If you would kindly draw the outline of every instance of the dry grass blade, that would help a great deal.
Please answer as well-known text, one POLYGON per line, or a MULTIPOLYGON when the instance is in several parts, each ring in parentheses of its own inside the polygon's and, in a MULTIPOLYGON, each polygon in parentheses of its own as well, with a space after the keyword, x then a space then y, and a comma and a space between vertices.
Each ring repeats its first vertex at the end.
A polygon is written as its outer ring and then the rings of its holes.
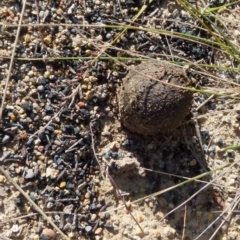
POLYGON ((187 205, 185 205, 184 208, 185 208, 184 215, 183 227, 182 238, 180 239, 184 240, 185 238, 185 232, 186 224, 187 218, 186 220, 187 212, 187 205))

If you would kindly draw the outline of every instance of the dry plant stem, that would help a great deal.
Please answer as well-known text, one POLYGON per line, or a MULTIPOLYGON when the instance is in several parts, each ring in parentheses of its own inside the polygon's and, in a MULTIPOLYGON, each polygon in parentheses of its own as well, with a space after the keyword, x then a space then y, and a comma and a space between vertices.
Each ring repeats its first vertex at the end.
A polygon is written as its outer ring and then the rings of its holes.
POLYGON ((6 80, 4 92, 1 105, 0 112, 0 120, 2 119, 2 115, 5 102, 6 96, 7 91, 10 78, 10 77, 12 70, 14 60, 15 50, 16 52, 17 43, 19 38, 21 27, 21 25, 23 17, 25 10, 26 4, 26 0, 23 0, 22 10, 21 12, 20 19, 18 25, 16 36, 13 47, 10 63, 6 80))
POLYGON ((61 231, 45 213, 35 204, 32 200, 23 190, 10 176, 3 168, 4 167, 0 166, 0 171, 14 187, 23 195, 34 208, 54 229, 63 237, 63 239, 69 240, 69 238, 61 231))
POLYGON ((107 170, 107 175, 110 180, 110 181, 114 187, 117 193, 117 196, 120 197, 127 211, 138 226, 140 229, 142 233, 143 235, 144 233, 144 232, 140 225, 136 219, 131 212, 131 209, 127 206, 124 196, 122 196, 116 183, 113 179, 109 174, 107 170))
POLYGON ((183 240, 184 240, 185 236, 186 222, 187 206, 185 203, 184 219, 183 226, 182 239, 183 240))

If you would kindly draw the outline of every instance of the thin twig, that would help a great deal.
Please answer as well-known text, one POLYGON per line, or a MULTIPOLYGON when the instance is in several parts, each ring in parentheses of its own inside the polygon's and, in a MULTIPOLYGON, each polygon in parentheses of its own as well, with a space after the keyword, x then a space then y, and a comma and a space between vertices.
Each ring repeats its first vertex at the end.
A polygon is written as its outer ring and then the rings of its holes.
POLYGON ((186 222, 187 208, 187 204, 185 204, 184 215, 183 229, 182 236, 182 240, 184 240, 185 236, 186 222))

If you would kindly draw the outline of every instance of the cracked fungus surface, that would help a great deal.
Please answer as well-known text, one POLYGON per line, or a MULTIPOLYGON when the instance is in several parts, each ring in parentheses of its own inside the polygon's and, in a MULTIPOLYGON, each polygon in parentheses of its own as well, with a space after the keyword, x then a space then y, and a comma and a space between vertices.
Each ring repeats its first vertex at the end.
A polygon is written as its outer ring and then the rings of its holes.
POLYGON ((183 69, 174 65, 157 61, 150 61, 148 62, 144 62, 134 68, 130 69, 129 73, 124 80, 118 96, 121 121, 125 127, 134 132, 145 135, 154 135, 159 133, 168 132, 178 127, 183 121, 190 109, 192 101, 192 93, 186 90, 164 84, 163 82, 167 82, 179 86, 189 86, 189 81, 183 69), (153 80, 158 79, 159 81, 153 80))

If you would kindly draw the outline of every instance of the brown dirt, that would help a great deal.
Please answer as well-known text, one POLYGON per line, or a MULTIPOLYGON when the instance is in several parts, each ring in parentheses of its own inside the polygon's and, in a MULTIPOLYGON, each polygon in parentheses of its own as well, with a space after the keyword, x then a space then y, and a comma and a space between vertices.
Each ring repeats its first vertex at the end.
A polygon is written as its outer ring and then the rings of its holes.
POLYGON ((183 69, 173 65, 157 61, 148 61, 139 65, 134 69, 132 69, 123 81, 123 84, 119 94, 119 103, 121 118, 124 125, 125 126, 132 131, 145 135, 152 135, 157 134, 160 132, 167 132, 179 126, 189 112, 192 98, 192 93, 188 91, 175 87, 164 84, 166 82, 174 85, 183 86, 188 86, 189 81, 183 69))

